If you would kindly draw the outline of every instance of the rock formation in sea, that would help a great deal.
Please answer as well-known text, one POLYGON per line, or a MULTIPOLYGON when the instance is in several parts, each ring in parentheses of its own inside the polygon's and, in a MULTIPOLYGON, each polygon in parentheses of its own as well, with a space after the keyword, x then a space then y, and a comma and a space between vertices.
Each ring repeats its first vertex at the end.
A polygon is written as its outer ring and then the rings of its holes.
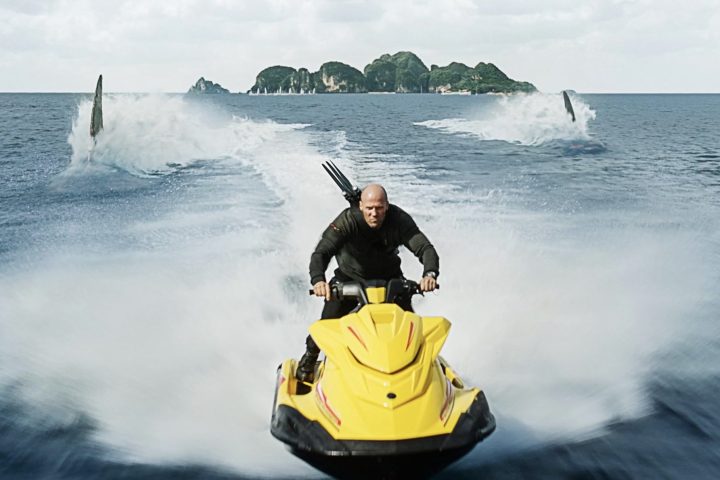
POLYGON ((204 77, 200 77, 196 83, 188 90, 188 93, 197 94, 227 94, 231 92, 224 88, 219 84, 214 83, 211 81, 204 79, 204 77))
POLYGON ((264 69, 257 75, 255 83, 248 93, 367 93, 366 80, 362 72, 346 64, 339 62, 327 62, 322 65, 318 71, 312 73, 303 67, 296 71, 293 67, 281 66, 275 66, 264 69))
POLYGON ((408 51, 401 51, 393 55, 385 54, 376 59, 364 68, 364 73, 347 64, 335 61, 324 63, 317 72, 312 73, 306 68, 295 69, 287 66, 275 66, 264 69, 257 75, 256 80, 248 93, 354 93, 377 92, 400 93, 499 93, 532 92, 537 89, 531 83, 512 80, 492 63, 480 62, 473 68, 461 63, 453 62, 443 68, 433 64, 429 70, 418 56, 408 51))
POLYGON ((511 79, 497 67, 493 64, 480 62, 473 69, 462 63, 453 62, 443 68, 433 64, 429 73, 428 86, 428 92, 442 93, 465 91, 478 94, 485 93, 505 93, 524 92, 529 93, 537 90, 530 82, 521 82, 511 79))
POLYGON ((428 69, 421 59, 411 52, 402 51, 393 55, 385 54, 366 66, 364 70, 370 91, 383 92, 410 93, 420 93, 427 92, 428 69))

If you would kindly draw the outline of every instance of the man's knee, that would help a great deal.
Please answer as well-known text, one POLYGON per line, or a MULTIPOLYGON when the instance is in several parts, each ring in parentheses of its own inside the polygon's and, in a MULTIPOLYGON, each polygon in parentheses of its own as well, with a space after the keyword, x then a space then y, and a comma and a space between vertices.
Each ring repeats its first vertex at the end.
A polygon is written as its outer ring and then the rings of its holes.
POLYGON ((308 335, 306 339, 306 348, 307 352, 308 352, 315 355, 316 356, 319 354, 320 350, 319 348, 310 335, 308 335))

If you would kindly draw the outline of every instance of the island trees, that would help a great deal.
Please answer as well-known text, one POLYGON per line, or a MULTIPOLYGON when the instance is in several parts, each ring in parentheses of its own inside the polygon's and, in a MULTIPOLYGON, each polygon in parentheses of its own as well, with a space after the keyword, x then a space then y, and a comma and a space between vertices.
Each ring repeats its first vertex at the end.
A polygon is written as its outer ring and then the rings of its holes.
POLYGON ((369 92, 422 93, 440 93, 464 91, 474 93, 497 93, 531 92, 536 90, 532 83, 516 81, 510 78, 492 63, 481 62, 472 68, 462 63, 453 62, 444 67, 433 65, 429 70, 419 57, 412 52, 402 51, 392 55, 384 54, 366 66, 363 73, 349 65, 335 61, 324 63, 318 71, 312 73, 306 68, 295 69, 287 66, 277 66, 266 68, 257 75, 255 83, 249 91, 253 93, 311 93, 360 93, 369 92))

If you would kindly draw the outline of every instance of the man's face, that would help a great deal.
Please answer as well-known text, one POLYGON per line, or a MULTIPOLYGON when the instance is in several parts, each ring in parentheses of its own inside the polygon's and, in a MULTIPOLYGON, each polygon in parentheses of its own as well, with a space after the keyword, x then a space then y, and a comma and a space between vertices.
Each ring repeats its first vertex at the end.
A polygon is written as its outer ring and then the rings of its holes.
POLYGON ((380 228, 385 218, 388 208, 388 204, 384 199, 376 198, 371 198, 364 201, 362 199, 359 205, 366 223, 373 229, 380 228))

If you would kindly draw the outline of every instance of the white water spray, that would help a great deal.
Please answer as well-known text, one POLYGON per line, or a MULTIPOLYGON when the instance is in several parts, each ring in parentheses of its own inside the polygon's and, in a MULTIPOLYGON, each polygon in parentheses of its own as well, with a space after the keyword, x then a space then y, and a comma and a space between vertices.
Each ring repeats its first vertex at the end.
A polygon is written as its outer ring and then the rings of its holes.
POLYGON ((466 118, 453 118, 423 121, 415 124, 449 133, 475 136, 482 140, 497 140, 526 145, 538 145, 557 140, 589 140, 588 125, 589 121, 594 119, 596 114, 582 99, 573 96, 573 103, 577 122, 572 122, 570 115, 566 112, 561 94, 532 94, 499 97, 497 103, 478 111, 466 118))
MULTIPOLYGON (((308 256, 323 228, 345 204, 319 164, 330 157, 311 146, 311 134, 292 126, 234 118, 171 97, 109 97, 105 104, 106 124, 91 163, 141 176, 172 174, 192 165, 221 166, 222 175, 204 177, 186 192, 186 200, 161 219, 135 218, 115 233, 162 242, 137 242, 165 247, 120 250, 108 243, 106 255, 50 254, 29 271, 0 273, 0 384, 15 384, 24 401, 36 408, 38 417, 64 426, 83 413, 97 421, 96 439, 122 459, 155 463, 219 465, 245 473, 282 475, 310 471, 268 435, 275 366, 286 357, 301 354, 307 325, 319 312, 321 303, 306 296, 308 256)), ((393 201, 411 213, 437 246, 442 260, 441 292, 416 302, 419 313, 446 315, 454 324, 444 355, 468 380, 483 387, 500 419, 498 435, 510 435, 514 445, 532 435, 538 442, 595 431, 615 419, 642 414, 646 406, 642 387, 654 353, 663 349, 680 332, 698 291, 708 291, 703 252, 681 248, 693 242, 677 231, 654 236, 633 227, 599 228, 596 217, 561 218, 506 208, 502 192, 466 192, 453 185, 423 181, 421 158, 393 159, 391 170, 381 157, 362 158, 363 171, 347 168, 359 153, 343 151, 341 132, 323 137, 348 155, 335 159, 352 179, 383 181, 393 201), (570 225, 584 224, 594 241, 572 237, 570 225)), ((548 127, 529 124, 507 140, 523 143, 577 135, 572 125, 562 134, 553 108, 548 127)), ((72 172, 83 175, 86 129, 90 103, 83 104, 69 140, 74 150, 72 172)), ((520 119, 548 98, 529 96, 501 100, 498 121, 520 119)), ((407 252, 403 253, 406 275, 417 278, 422 268, 407 252)), ((592 115, 577 102, 576 115, 587 120, 592 115)), ((97 229, 119 229, 110 221, 97 229)), ((487 123, 478 130, 492 137, 487 123)))
MULTIPOLYGON (((338 197, 329 181, 308 187, 324 175, 319 164, 328 158, 317 154, 295 130, 303 126, 235 118, 171 97, 108 97, 105 102, 106 123, 90 160, 85 156, 88 103, 83 103, 69 139, 74 151, 63 188, 73 189, 72 180, 90 173, 95 183, 105 182, 111 191, 113 176, 94 177, 99 168, 127 172, 139 177, 168 175, 199 164, 213 175, 201 176, 183 200, 161 218, 134 218, 119 225, 112 218, 100 220, 89 228, 115 232, 118 238, 134 238, 138 246, 129 250, 109 241, 105 254, 89 256, 71 245, 62 245, 22 273, 3 273, 0 277, 0 365, 0 385, 15 385, 14 391, 33 413, 33 421, 64 426, 87 414, 98 425, 93 437, 122 460, 174 464, 207 464, 255 474, 312 472, 270 436, 268 426, 276 366, 287 356, 302 353, 307 327, 321 307, 306 295, 305 250, 316 240, 319 223, 305 228, 306 218, 332 216, 342 200, 333 205, 326 199, 338 197)), ((142 198, 129 198, 123 202, 149 202, 142 198)), ((123 216, 122 203, 113 212, 123 216)))
POLYGON ((278 133, 304 127, 303 125, 278 124, 273 122, 260 122, 242 118, 232 117, 219 109, 213 109, 208 105, 189 102, 178 96, 150 95, 108 95, 104 97, 105 128, 94 140, 87 135, 91 102, 85 101, 78 106, 78 113, 68 140, 73 150, 69 174, 81 169, 102 166, 123 170, 141 176, 171 173, 179 169, 204 161, 218 162, 227 159, 246 159, 257 148, 270 142, 278 133), (91 158, 86 154, 91 150, 91 158))

